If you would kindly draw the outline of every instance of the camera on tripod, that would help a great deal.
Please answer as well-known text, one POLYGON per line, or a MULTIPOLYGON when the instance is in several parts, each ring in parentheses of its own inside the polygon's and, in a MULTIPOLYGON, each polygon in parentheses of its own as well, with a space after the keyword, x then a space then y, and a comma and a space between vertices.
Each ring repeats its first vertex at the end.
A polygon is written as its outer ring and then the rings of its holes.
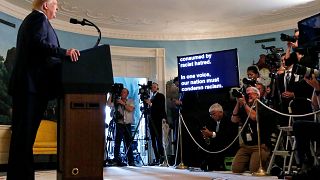
POLYGON ((115 106, 115 108, 113 114, 113 118, 117 120, 119 119, 123 119, 123 115, 118 111, 118 103, 117 105, 116 100, 120 99, 121 97, 121 93, 124 88, 123 84, 121 83, 116 83, 112 85, 111 90, 112 98, 112 102, 114 102, 115 106))
POLYGON ((148 81, 146 85, 144 84, 140 85, 142 84, 137 84, 140 86, 139 91, 140 99, 142 102, 146 99, 149 99, 150 97, 150 90, 152 86, 152 81, 148 81))
POLYGON ((124 87, 122 83, 114 83, 111 88, 111 93, 113 97, 112 96, 112 100, 120 99, 121 93, 124 87))
POLYGON ((263 49, 267 50, 268 54, 266 56, 265 62, 269 67, 269 69, 278 69, 281 65, 281 56, 284 52, 284 49, 282 48, 276 48, 275 46, 271 46, 267 47, 265 45, 261 45, 262 49, 263 49))

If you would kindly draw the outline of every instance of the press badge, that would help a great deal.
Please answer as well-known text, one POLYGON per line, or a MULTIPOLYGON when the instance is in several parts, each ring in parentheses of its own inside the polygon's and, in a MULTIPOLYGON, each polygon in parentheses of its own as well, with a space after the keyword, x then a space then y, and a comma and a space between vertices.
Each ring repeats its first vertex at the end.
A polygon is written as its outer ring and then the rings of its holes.
POLYGON ((248 142, 253 140, 252 139, 251 133, 246 133, 246 139, 248 142))

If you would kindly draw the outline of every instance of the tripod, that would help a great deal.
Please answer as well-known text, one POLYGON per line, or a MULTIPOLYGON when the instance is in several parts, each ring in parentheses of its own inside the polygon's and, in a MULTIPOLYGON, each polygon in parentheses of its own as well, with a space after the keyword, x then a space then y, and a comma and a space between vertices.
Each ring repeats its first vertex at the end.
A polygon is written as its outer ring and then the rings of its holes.
POLYGON ((148 151, 148 164, 152 164, 149 162, 152 162, 152 158, 151 149, 149 149, 149 141, 150 139, 148 135, 149 135, 149 129, 150 117, 151 119, 150 114, 150 109, 149 105, 145 102, 143 100, 143 107, 140 108, 142 109, 140 109, 142 113, 141 117, 143 116, 145 119, 145 139, 144 137, 145 143, 145 150, 148 151))
MULTIPOLYGON (((129 148, 133 148, 132 147, 132 144, 134 140, 135 136, 138 131, 138 128, 142 119, 143 115, 143 112, 140 117, 137 125, 132 136, 130 144, 128 149, 128 147, 126 147, 126 151, 125 155, 127 156, 128 152, 129 152, 129 148)), ((137 155, 141 161, 144 166, 145 166, 144 161, 142 160, 140 152, 139 153, 137 148, 136 151, 137 149, 137 155)), ((136 160, 137 162, 137 157, 136 160)))
POLYGON ((109 158, 109 154, 111 150, 111 141, 114 141, 115 131, 115 121, 114 116, 113 114, 111 121, 109 123, 108 127, 108 131, 106 139, 105 146, 106 159, 104 161, 104 165, 107 166, 111 164, 112 164, 112 162, 109 158))

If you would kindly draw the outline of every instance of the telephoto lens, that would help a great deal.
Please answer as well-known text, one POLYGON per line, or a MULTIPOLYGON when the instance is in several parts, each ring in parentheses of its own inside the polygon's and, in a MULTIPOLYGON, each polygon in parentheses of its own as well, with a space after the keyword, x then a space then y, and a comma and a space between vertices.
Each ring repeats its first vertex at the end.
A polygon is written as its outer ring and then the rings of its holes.
POLYGON ((297 39, 293 36, 290 36, 286 34, 282 33, 281 32, 280 39, 283 41, 296 42, 297 39))
POLYGON ((243 95, 239 90, 235 89, 233 89, 232 94, 233 97, 237 98, 241 98, 243 95))

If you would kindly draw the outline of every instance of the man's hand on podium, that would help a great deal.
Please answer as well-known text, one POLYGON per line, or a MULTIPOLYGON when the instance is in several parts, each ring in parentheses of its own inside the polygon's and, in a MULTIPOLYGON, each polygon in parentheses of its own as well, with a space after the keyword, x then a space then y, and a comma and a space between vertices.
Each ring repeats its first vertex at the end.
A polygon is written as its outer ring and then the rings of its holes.
POLYGON ((80 54, 79 50, 72 48, 70 49, 68 49, 66 53, 67 56, 70 56, 72 62, 74 62, 78 61, 78 56, 79 58, 80 54))

